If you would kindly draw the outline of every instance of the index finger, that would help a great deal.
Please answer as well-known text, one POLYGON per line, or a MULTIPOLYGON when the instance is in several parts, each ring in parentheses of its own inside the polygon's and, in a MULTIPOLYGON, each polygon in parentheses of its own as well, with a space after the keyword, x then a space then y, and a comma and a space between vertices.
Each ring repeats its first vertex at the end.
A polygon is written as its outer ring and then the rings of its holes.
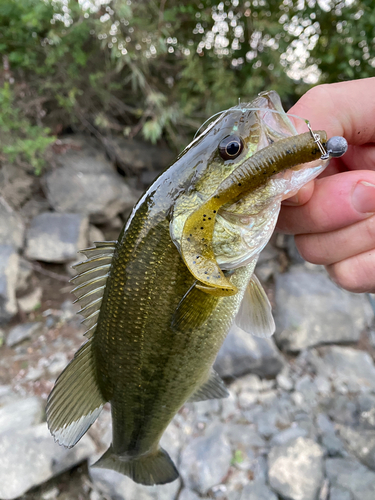
MULTIPOLYGON (((326 130, 328 138, 336 135, 344 136, 350 145, 360 145, 375 142, 375 128, 374 124, 375 108, 375 77, 360 80, 320 85, 309 90, 288 112, 298 115, 309 120, 313 129, 318 130, 326 130)), ((306 131, 306 125, 300 120, 294 120, 296 128, 300 132, 306 131)))

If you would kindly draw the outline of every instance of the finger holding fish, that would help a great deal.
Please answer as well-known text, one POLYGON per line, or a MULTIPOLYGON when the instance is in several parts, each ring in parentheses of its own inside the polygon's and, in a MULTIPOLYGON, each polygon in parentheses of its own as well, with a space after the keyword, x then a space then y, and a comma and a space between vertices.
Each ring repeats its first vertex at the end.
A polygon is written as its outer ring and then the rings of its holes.
POLYGON ((328 132, 343 134, 349 142, 348 152, 342 158, 333 160, 320 178, 305 187, 294 197, 284 201, 277 226, 281 231, 296 235, 296 244, 303 257, 309 261, 326 265, 327 271, 335 282, 347 290, 358 292, 373 291, 375 280, 375 262, 373 236, 373 219, 375 212, 375 128, 373 122, 375 110, 375 77, 351 82, 319 86, 309 91, 290 111, 294 113, 306 113, 314 126, 321 126, 326 128, 328 132), (321 106, 315 106, 318 99, 321 106))

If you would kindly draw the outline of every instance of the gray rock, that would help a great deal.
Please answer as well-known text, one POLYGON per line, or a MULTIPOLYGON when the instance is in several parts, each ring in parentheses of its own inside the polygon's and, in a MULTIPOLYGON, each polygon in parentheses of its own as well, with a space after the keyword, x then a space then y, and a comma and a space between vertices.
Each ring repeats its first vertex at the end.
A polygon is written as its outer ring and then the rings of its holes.
POLYGON ((370 355, 366 352, 347 347, 333 346, 320 348, 319 353, 314 349, 308 352, 308 361, 314 368, 318 374, 331 380, 333 387, 340 393, 345 394, 348 392, 366 392, 375 390, 375 367, 370 355), (342 391, 345 387, 345 392, 342 391))
POLYGON ((144 486, 136 483, 129 478, 112 470, 92 467, 89 470, 91 479, 95 487, 108 498, 115 500, 174 500, 180 487, 180 481, 178 480, 164 485, 152 486, 144 486))
POLYGON ((19 264, 17 278, 16 288, 16 292, 21 294, 27 291, 29 287, 30 279, 32 275, 32 269, 29 261, 28 261, 22 257, 19 257, 19 264))
POLYGON ((117 157, 117 163, 120 163, 120 167, 126 171, 143 170, 151 172, 165 170, 174 160, 175 156, 171 150, 163 146, 159 145, 155 146, 143 141, 125 138, 123 137, 115 137, 111 142, 111 146, 115 148, 117 157))
POLYGON ((15 297, 18 270, 19 266, 19 257, 13 246, 9 245, 0 245, 0 323, 4 323, 11 319, 17 312, 16 295, 15 297))
POLYGON ((32 220, 27 232, 26 256, 30 259, 60 263, 67 262, 76 258, 78 250, 87 247, 88 219, 84 215, 72 213, 59 214, 59 213, 46 212, 37 216, 32 220))
POLYGON ((232 456, 231 448, 225 435, 223 426, 217 424, 213 424, 207 428, 204 436, 193 439, 189 442, 182 452, 181 456, 180 473, 185 485, 189 488, 195 490, 203 495, 211 488, 221 482, 228 472, 232 456))
POLYGON ((375 497, 375 473, 371 471, 366 467, 355 460, 350 458, 330 458, 326 460, 326 473, 332 487, 337 487, 350 492, 354 500, 373 500, 375 497))
POLYGON ((341 289, 329 280, 326 274, 307 270, 302 266, 296 266, 289 271, 276 277, 276 298, 277 309, 275 318, 277 328, 275 337, 278 344, 288 351, 295 352, 305 348, 321 344, 354 342, 358 341, 361 333, 369 321, 371 313, 369 304, 363 295, 349 293, 341 289))
POLYGON ((319 413, 317 416, 316 421, 321 437, 321 441, 329 456, 341 455, 341 456, 345 455, 345 450, 344 445, 340 438, 336 434, 335 427, 331 420, 324 413, 319 413))
POLYGON ((0 408, 0 434, 19 429, 24 429, 30 426, 39 424, 43 421, 44 413, 44 403, 38 397, 30 397, 25 399, 19 400, 0 408))
POLYGON ((45 177, 47 197, 51 205, 57 212, 68 213, 78 213, 89 215, 91 222, 104 223, 134 204, 137 200, 132 191, 125 183, 122 177, 117 174, 109 161, 97 149, 85 146, 79 151, 71 150, 64 155, 60 155, 57 159, 61 167, 49 172, 45 177))
POLYGON ((181 491, 181 492, 178 498, 178 500, 200 500, 201 497, 200 497, 193 491, 189 489, 185 488, 181 491))
POLYGON ((15 248, 19 249, 23 247, 24 233, 25 229, 24 224, 21 218, 8 204, 1 196, 0 198, 0 245, 11 245, 15 248))
POLYGON ((300 437, 295 440, 285 445, 272 448, 268 457, 269 467, 269 481, 272 488, 274 490, 284 498, 292 500, 316 500, 323 480, 323 449, 315 442, 307 438, 300 437))
POLYGON ((31 323, 26 323, 18 325, 11 329, 6 340, 7 347, 12 347, 24 340, 29 339, 33 335, 40 331, 43 327, 43 323, 39 322, 29 322, 31 323))
POLYGON ((306 429, 297 426, 293 426, 289 428, 281 431, 273 436, 270 442, 270 446, 277 446, 284 445, 294 440, 299 437, 305 437, 309 434, 306 429))
POLYGON ((17 498, 31 488, 44 482, 56 475, 76 465, 89 457, 95 451, 95 445, 87 435, 73 449, 67 449, 56 444, 45 423, 27 429, 4 433, 0 435, 0 499, 9 500, 17 498))
POLYGON ((42 296, 43 291, 41 287, 35 287, 32 292, 22 297, 18 298, 18 303, 20 310, 26 313, 29 313, 37 309, 41 306, 41 302, 42 296))
POLYGON ((259 481, 255 481, 248 484, 243 490, 241 495, 240 500, 277 500, 277 496, 272 492, 270 488, 263 483, 259 481))
POLYGON ((349 491, 339 487, 333 486, 330 490, 330 494, 329 499, 332 500, 353 500, 353 497, 349 491))
POLYGON ((283 366, 283 359, 272 339, 257 338, 245 332, 235 325, 233 325, 218 354, 214 367, 221 377, 238 377, 250 373, 254 373, 262 377, 275 377, 281 370, 283 366))
POLYGON ((375 471, 375 431, 362 429, 361 428, 357 429, 342 425, 337 426, 339 434, 351 453, 357 457, 362 463, 371 469, 375 471))

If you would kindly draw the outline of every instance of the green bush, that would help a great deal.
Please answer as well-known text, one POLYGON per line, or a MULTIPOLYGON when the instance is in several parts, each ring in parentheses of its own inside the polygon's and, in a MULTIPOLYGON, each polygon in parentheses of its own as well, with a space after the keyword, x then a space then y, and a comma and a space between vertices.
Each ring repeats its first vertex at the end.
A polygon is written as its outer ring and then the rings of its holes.
POLYGON ((10 67, 3 70, 3 81, 14 87, 13 97, 6 97, 9 87, 2 86, 2 122, 24 120, 14 131, 13 142, 2 147, 12 159, 22 154, 30 163, 35 162, 50 139, 44 126, 56 132, 68 129, 87 129, 99 138, 112 133, 134 136, 138 134, 154 143, 163 136, 178 149, 188 141, 202 121, 217 111, 235 105, 240 97, 242 101, 250 100, 260 91, 272 88, 280 94, 286 106, 290 105, 314 83, 337 81, 373 75, 375 64, 375 13, 372 0, 355 0, 346 3, 341 0, 333 0, 322 7, 314 0, 301 4, 300 0, 191 0, 185 3, 178 0, 110 0, 78 2, 74 0, 0 0, 0 54, 10 67), (42 99, 43 117, 32 103, 42 99), (14 118, 9 118, 9 108, 11 104, 14 118))

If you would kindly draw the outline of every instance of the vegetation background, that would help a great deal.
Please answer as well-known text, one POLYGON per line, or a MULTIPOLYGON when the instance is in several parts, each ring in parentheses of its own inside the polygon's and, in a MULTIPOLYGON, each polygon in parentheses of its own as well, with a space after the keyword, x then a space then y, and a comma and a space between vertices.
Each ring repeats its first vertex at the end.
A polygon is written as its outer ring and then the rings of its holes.
POLYGON ((0 53, 3 59, 0 74, 0 157, 30 167, 38 174, 42 170, 45 150, 58 134, 85 129, 102 141, 114 134, 143 138, 154 143, 163 138, 177 151, 186 145, 200 124, 215 112, 235 105, 239 97, 246 102, 262 90, 275 89, 288 109, 311 85, 373 76, 375 71, 375 12, 373 0, 188 0, 0 0, 0 53))

